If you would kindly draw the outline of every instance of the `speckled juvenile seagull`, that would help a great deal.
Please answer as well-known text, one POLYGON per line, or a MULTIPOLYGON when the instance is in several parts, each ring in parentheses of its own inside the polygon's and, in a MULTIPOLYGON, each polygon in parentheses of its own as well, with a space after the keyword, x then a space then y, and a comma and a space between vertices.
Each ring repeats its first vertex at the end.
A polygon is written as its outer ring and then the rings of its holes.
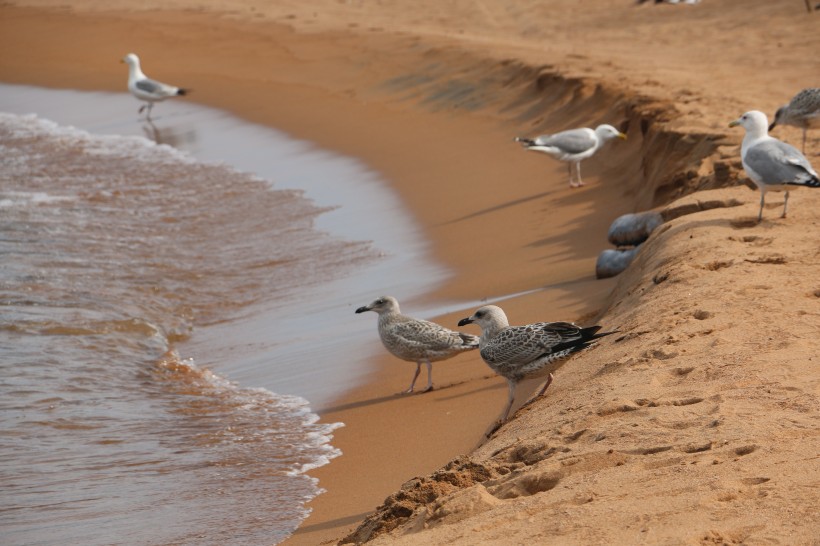
POLYGON ((786 125, 790 125, 801 128, 803 132, 802 150, 805 154, 806 135, 807 129, 811 128, 820 127, 820 88, 806 88, 795 95, 788 104, 781 107, 776 111, 774 120, 768 128, 770 132, 777 124, 786 125))
POLYGON ((569 180, 570 187, 578 187, 583 185, 580 172, 580 162, 593 155, 609 140, 616 138, 627 139, 626 135, 622 133, 612 126, 607 124, 597 126, 595 130, 588 128, 577 128, 550 135, 543 135, 532 138, 517 137, 513 140, 521 143, 527 150, 543 152, 559 160, 568 162, 569 180), (573 181, 572 168, 573 163, 576 167, 577 183, 573 181))
POLYGON ((543 322, 520 326, 509 326, 508 320, 502 308, 492 305, 480 307, 472 316, 459 321, 458 326, 474 323, 480 326, 482 330, 479 347, 481 356, 491 369, 507 380, 509 389, 508 403, 500 422, 505 422, 513 405, 516 385, 525 379, 547 376, 547 380, 537 396, 542 396, 553 380, 553 372, 560 362, 572 354, 588 347, 599 338, 615 332, 597 333, 602 326, 594 326, 583 328, 568 322, 543 322))
POLYGON ((382 296, 366 306, 359 307, 354 313, 373 311, 378 313, 378 330, 382 343, 391 354, 406 361, 416 362, 417 367, 409 388, 403 393, 412 393, 423 362, 428 368, 428 384, 422 392, 427 392, 433 389, 432 378, 432 362, 448 359, 462 352, 478 348, 479 340, 477 336, 453 331, 435 323, 412 318, 401 314, 398 300, 389 296, 382 296))
POLYGON ((129 67, 128 89, 138 99, 146 102, 147 104, 140 106, 139 113, 148 108, 146 119, 150 121, 150 115, 154 102, 161 101, 174 96, 181 96, 186 94, 188 90, 166 84, 147 78, 141 70, 139 59, 135 53, 129 53, 121 61, 127 63, 129 67))
POLYGON ((767 132, 768 121, 766 115, 759 111, 749 111, 730 123, 729 127, 741 126, 746 130, 741 146, 742 163, 747 174, 760 190, 761 194, 758 222, 762 221, 762 215, 766 192, 771 191, 785 191, 785 197, 782 217, 786 216, 789 194, 788 185, 820 187, 820 179, 804 155, 793 146, 769 136, 767 132))

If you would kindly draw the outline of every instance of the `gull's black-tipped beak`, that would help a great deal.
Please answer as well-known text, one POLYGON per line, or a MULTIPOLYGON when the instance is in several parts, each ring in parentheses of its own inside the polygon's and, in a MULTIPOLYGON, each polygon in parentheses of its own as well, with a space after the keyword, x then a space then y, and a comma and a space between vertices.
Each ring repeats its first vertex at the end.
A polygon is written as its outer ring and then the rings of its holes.
POLYGON ((461 319, 458 323, 459 328, 460 327, 469 324, 473 323, 473 320, 469 317, 461 319))
POLYGON ((357 314, 369 311, 371 309, 367 306, 362 306, 355 310, 356 315, 357 314))
POLYGON ((775 129, 777 122, 775 121, 769 125, 768 130, 769 131, 773 130, 774 127, 775 129))

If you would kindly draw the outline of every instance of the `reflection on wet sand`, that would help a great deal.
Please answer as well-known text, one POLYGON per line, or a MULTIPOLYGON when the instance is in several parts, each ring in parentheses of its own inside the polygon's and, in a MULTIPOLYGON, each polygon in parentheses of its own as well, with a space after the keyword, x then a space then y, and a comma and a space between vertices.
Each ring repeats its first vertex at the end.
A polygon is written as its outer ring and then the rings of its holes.
POLYGON ((164 144, 179 149, 186 149, 191 147, 196 143, 197 139, 196 129, 194 127, 182 128, 171 125, 159 126, 152 120, 142 119, 142 129, 145 137, 153 141, 158 144, 164 144))

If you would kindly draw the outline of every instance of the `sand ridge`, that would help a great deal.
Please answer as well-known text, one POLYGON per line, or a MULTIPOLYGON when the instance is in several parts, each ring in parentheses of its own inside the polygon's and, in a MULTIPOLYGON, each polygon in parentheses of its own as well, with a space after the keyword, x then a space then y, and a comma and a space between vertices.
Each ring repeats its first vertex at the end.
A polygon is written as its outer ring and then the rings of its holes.
MULTIPOLYGON (((529 407, 478 450, 435 473, 407 482, 351 539, 391 530, 372 544, 517 543, 539 541, 579 544, 700 544, 743 543, 813 544, 820 529, 813 515, 818 483, 818 389, 817 360, 820 348, 816 335, 820 291, 812 274, 819 256, 812 232, 820 225, 816 196, 807 196, 802 218, 757 226, 752 206, 717 208, 672 220, 653 235, 631 269, 620 278, 604 317, 623 333, 567 363, 559 377, 564 387, 529 407), (789 282, 782 282, 779 274, 788 270, 789 282)), ((731 203, 742 190, 730 189, 695 194, 698 198, 731 203)))

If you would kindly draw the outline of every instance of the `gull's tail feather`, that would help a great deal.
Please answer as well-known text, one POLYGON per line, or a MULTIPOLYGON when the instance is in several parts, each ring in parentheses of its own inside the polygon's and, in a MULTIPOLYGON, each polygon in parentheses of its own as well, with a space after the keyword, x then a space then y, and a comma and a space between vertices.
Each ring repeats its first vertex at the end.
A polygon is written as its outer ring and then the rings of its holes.
POLYGON ((820 187, 820 180, 817 176, 809 174, 808 178, 804 178, 796 181, 785 183, 788 185, 806 186, 809 187, 816 188, 820 187))
POLYGON ((527 147, 533 146, 536 145, 535 140, 523 137, 515 137, 513 141, 518 142, 527 147))
POLYGON ((598 332, 602 326, 590 326, 586 328, 583 328, 579 331, 580 337, 559 343, 550 347, 550 353, 556 357, 552 360, 557 360, 578 352, 583 350, 592 345, 601 338, 617 332, 617 330, 600 334, 598 332))
POLYGON ((182 88, 178 88, 176 95, 180 96, 184 96, 191 92, 190 91, 189 89, 182 88))
POLYGON ((602 327, 597 325, 581 329, 581 338, 586 341, 592 341, 618 332, 617 330, 609 331, 601 333, 597 333, 602 327))
POLYGON ((479 346, 480 338, 477 336, 463 333, 459 332, 459 335, 462 341, 463 347, 472 349, 473 348, 478 348, 479 346))

